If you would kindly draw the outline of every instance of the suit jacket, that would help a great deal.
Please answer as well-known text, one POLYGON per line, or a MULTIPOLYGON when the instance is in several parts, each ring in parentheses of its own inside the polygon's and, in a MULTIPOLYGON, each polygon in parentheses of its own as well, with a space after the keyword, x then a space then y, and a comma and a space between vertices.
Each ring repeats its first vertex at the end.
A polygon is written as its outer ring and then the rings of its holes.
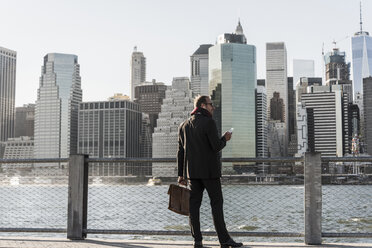
POLYGON ((178 176, 182 176, 191 179, 198 179, 221 178, 221 164, 219 152, 225 147, 226 143, 225 137, 219 138, 217 128, 215 121, 212 118, 207 110, 201 108, 187 120, 180 125, 179 129, 178 142, 179 146, 177 155, 178 171, 178 176))

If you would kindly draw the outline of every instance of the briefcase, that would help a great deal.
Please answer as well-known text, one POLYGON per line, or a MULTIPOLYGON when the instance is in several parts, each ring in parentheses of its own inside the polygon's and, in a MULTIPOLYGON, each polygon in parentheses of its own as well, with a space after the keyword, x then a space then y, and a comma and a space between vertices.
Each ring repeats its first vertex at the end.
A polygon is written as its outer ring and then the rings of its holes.
POLYGON ((189 214, 189 206, 190 190, 187 188, 179 185, 171 184, 168 191, 169 197, 169 204, 168 209, 174 212, 179 214, 188 216, 189 214))

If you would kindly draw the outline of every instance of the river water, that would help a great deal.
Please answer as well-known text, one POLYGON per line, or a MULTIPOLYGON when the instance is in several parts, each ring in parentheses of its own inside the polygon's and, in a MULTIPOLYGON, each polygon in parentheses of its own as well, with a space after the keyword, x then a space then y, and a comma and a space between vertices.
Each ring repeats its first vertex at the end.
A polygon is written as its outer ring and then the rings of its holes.
MULTIPOLYGON (((88 206, 88 229, 158 230, 189 230, 187 217, 175 214, 167 209, 168 201, 168 185, 158 186, 134 185, 106 185, 98 183, 89 185, 88 206)), ((283 185, 223 185, 225 218, 227 226, 230 231, 275 232, 289 232, 304 233, 304 227, 303 186, 283 185)), ((0 228, 66 228, 67 212, 67 185, 1 185, 0 190, 0 228)), ((322 187, 323 193, 323 205, 322 232, 330 232, 363 233, 372 232, 372 185, 326 185, 322 187)), ((202 229, 206 231, 214 231, 208 196, 205 194, 201 211, 201 221, 202 229)), ((372 242, 372 239, 352 239, 358 242, 372 242)), ((247 237, 251 241, 259 241, 263 238, 247 237)), ((295 241, 302 241, 302 238, 296 238, 295 241)), ((332 241, 339 241, 344 239, 335 239, 332 241)), ((346 242, 354 242, 348 238, 346 242)))

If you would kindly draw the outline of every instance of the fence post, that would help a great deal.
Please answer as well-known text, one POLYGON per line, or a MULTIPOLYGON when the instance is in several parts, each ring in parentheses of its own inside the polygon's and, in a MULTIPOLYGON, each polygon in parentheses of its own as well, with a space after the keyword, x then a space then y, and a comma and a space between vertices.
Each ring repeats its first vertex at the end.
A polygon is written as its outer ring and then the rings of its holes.
POLYGON ((87 209, 88 187, 88 164, 86 161, 87 155, 70 155, 69 164, 69 179, 68 202, 68 213, 67 234, 67 238, 71 240, 81 240, 87 237, 83 230, 87 228, 87 209))
POLYGON ((321 154, 318 152, 306 152, 305 155, 304 171, 305 191, 305 202, 304 206, 305 210, 305 244, 310 245, 321 245, 322 228, 321 224, 322 212, 322 201, 321 178, 321 154))

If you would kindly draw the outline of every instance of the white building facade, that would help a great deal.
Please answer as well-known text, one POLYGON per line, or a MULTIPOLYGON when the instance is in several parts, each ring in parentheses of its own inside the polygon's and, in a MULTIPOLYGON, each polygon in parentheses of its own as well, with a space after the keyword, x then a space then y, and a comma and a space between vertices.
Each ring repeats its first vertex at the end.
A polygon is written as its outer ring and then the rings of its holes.
MULTIPOLYGON (((322 156, 329 157, 341 157, 347 153, 348 148, 347 139, 348 131, 347 118, 345 120, 345 115, 347 116, 347 107, 348 105, 347 94, 344 94, 340 85, 334 85, 330 86, 314 86, 308 87, 307 93, 302 94, 302 106, 307 109, 312 109, 312 117, 307 116, 307 120, 312 119, 311 122, 307 122, 308 133, 307 134, 308 140, 313 139, 314 144, 311 146, 308 142, 308 148, 316 152, 320 152, 322 156), (310 135, 310 129, 314 133, 310 135)), ((299 128, 304 127, 303 123, 304 119, 300 117, 298 125, 299 128)), ((301 107, 298 111, 299 116, 305 115, 301 107)), ((299 140, 299 146, 305 147, 300 138, 299 140)))
MULTIPOLYGON (((190 80, 186 77, 178 77, 173 79, 172 87, 166 91, 166 97, 163 101, 157 122, 157 127, 155 127, 152 138, 153 142, 152 149, 152 158, 174 158, 177 156, 178 146, 178 129, 180 124, 184 121, 189 118, 194 107, 192 93, 190 89, 190 80)), ((152 172, 153 176, 170 177, 177 176, 177 165, 172 163, 153 163, 152 172)))

